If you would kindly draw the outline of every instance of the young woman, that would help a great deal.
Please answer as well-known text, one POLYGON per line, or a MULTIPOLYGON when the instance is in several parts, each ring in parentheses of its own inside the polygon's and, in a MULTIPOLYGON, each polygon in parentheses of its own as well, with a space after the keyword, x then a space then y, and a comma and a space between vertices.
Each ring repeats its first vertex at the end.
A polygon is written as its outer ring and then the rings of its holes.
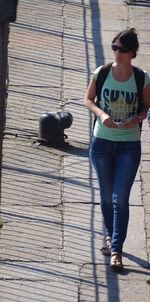
POLYGON ((105 255, 111 255, 111 267, 117 270, 123 270, 122 258, 123 244, 126 239, 129 216, 129 195, 139 166, 141 154, 140 129, 139 123, 147 117, 147 111, 150 106, 150 80, 148 74, 144 70, 145 76, 143 95, 144 104, 143 110, 138 116, 138 105, 137 88, 131 61, 134 57, 135 59, 139 46, 136 30, 133 28, 118 33, 113 39, 111 47, 114 54, 114 61, 106 78, 102 87, 99 105, 95 105, 96 89, 96 82, 101 66, 96 69, 92 79, 87 89, 84 101, 85 106, 97 117, 90 146, 90 158, 96 171, 100 187, 101 207, 106 230, 105 239, 105 245, 100 251, 105 255))

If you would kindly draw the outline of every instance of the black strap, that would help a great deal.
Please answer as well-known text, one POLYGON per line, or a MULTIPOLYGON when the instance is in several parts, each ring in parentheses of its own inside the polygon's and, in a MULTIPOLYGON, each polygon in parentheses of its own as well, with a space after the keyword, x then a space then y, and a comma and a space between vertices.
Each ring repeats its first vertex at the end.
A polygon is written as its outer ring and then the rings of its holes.
MULTIPOLYGON (((102 87, 104 83, 110 69, 113 63, 112 62, 105 65, 102 66, 98 74, 98 76, 96 82, 96 99, 95 103, 98 107, 99 105, 100 100, 101 96, 101 93, 102 87)), ((94 120, 93 126, 94 128, 95 124, 97 118, 95 115, 94 120)))
POLYGON ((96 82, 96 95, 97 97, 96 102, 97 107, 100 100, 102 87, 104 83, 110 69, 113 63, 109 63, 107 64, 102 66, 98 74, 98 76, 96 82))
POLYGON ((138 94, 138 115, 141 111, 142 113, 143 107, 143 91, 145 79, 145 75, 144 71, 140 69, 137 67, 133 66, 134 75, 136 83, 138 94))
MULTIPOLYGON (((143 96, 143 91, 145 79, 145 75, 144 71, 134 66, 133 68, 134 72, 134 75, 136 83, 138 94, 138 111, 137 109, 138 116, 143 110, 144 105, 143 96)), ((141 122, 139 123, 140 131, 142 130, 142 126, 143 122, 141 122)))

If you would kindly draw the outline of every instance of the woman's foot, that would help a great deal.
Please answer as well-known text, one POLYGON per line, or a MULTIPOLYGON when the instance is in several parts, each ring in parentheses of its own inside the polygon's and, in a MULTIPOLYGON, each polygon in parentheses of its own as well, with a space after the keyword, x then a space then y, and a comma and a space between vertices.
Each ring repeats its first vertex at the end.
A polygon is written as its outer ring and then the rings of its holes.
POLYGON ((111 248, 112 242, 111 237, 106 237, 105 241, 105 245, 100 249, 101 254, 105 256, 110 256, 111 254, 111 248))
POLYGON ((110 264, 111 268, 115 270, 116 271, 122 271, 123 269, 122 258, 121 254, 117 252, 113 252, 111 255, 111 262, 110 264))

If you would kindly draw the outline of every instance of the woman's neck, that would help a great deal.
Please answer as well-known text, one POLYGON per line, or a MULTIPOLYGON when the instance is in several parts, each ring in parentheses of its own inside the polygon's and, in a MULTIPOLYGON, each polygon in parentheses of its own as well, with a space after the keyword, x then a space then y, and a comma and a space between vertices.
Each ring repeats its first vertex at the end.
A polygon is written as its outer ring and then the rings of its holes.
POLYGON ((133 72, 133 68, 131 64, 131 63, 122 64, 114 62, 112 66, 112 72, 115 79, 119 81, 127 81, 131 76, 133 72))

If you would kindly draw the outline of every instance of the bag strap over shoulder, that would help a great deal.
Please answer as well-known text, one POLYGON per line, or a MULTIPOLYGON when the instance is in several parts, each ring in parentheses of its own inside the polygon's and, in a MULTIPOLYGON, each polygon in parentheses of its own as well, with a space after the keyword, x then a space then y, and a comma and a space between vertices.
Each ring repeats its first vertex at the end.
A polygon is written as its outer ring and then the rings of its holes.
POLYGON ((138 94, 138 115, 143 109, 143 91, 145 78, 145 74, 143 70, 138 68, 138 67, 133 66, 134 75, 136 83, 138 94))
MULTIPOLYGON (((107 64, 102 66, 98 74, 98 76, 96 82, 96 99, 95 103, 98 107, 99 106, 99 102, 101 97, 101 93, 102 87, 104 83, 110 69, 113 63, 109 63, 107 64)), ((95 115, 94 119, 93 128, 95 125, 97 117, 95 115)))
MULTIPOLYGON (((138 115, 143 111, 143 107, 144 103, 143 98, 143 91, 145 79, 145 74, 143 70, 138 68, 138 67, 133 66, 134 74, 135 79, 138 93, 138 112, 137 110, 138 115)), ((140 131, 142 130, 142 122, 139 123, 140 131)))
POLYGON ((113 63, 109 63, 107 64, 102 66, 98 74, 98 76, 96 82, 96 94, 97 98, 96 103, 98 106, 98 103, 100 100, 101 93, 102 87, 104 83, 110 69, 113 63))
MULTIPOLYGON (((95 103, 98 107, 99 106, 99 102, 101 97, 101 93, 102 87, 105 81, 109 71, 110 71, 110 69, 113 63, 112 62, 105 65, 102 66, 98 74, 98 76, 96 82, 96 99, 95 103)), ((95 115, 94 119, 94 123, 93 125, 94 127, 97 118, 95 115)))

